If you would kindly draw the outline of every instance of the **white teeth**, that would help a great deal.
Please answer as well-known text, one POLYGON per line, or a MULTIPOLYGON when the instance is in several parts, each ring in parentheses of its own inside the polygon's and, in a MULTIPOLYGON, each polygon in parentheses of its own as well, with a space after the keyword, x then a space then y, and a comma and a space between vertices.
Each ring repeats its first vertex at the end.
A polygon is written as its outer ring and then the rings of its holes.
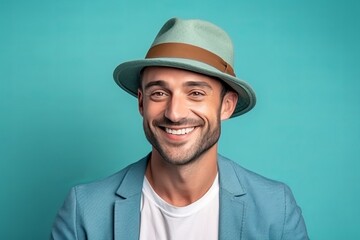
POLYGON ((182 135, 187 134, 194 130, 194 127, 190 127, 192 128, 176 129, 165 128, 166 132, 170 134, 178 135, 182 135))

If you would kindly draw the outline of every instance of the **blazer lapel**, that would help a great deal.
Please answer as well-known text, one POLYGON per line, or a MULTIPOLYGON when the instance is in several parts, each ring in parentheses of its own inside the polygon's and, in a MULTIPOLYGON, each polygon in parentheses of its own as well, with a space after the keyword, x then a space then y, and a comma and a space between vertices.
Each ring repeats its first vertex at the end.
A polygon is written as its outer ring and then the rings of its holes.
POLYGON ((114 214, 114 240, 139 240, 140 224, 140 202, 136 196, 128 199, 116 201, 115 205, 114 214))
POLYGON ((243 197, 246 193, 241 184, 235 172, 231 162, 225 159, 219 155, 218 162, 219 169, 220 189, 220 197, 219 238, 221 240, 237 240, 242 238, 243 228, 245 217, 245 203, 243 197))
POLYGON ((116 193, 120 198, 120 199, 115 202, 114 211, 114 240, 138 240, 140 231, 140 206, 142 189, 145 171, 147 163, 147 157, 136 163, 130 167, 116 193))

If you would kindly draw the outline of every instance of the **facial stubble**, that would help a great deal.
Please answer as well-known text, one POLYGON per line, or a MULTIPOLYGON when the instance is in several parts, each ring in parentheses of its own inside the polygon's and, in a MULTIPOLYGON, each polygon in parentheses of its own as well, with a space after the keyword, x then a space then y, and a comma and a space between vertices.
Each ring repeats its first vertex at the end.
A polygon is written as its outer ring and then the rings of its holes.
MULTIPOLYGON (((169 147, 161 143, 159 139, 151 129, 148 122, 144 119, 143 124, 144 131, 147 139, 150 143, 158 152, 164 161, 170 164, 175 165, 186 165, 190 164, 194 162, 205 153, 210 149, 218 142, 220 135, 221 131, 220 116, 220 109, 217 113, 216 121, 212 129, 210 125, 201 124, 195 128, 200 128, 204 129, 206 127, 205 133, 198 133, 198 141, 189 148, 185 150, 188 152, 182 152, 181 148, 183 144, 178 144, 179 151, 174 152, 175 145, 169 147)), ((167 118, 154 121, 155 123, 162 122, 170 122, 167 118)), ((157 123, 152 127, 158 128, 159 131, 165 131, 159 128, 157 123)), ((174 123, 174 126, 178 126, 178 123, 174 123)), ((200 129, 195 129, 196 132, 200 129)), ((202 123, 206 121, 201 120, 202 123)))

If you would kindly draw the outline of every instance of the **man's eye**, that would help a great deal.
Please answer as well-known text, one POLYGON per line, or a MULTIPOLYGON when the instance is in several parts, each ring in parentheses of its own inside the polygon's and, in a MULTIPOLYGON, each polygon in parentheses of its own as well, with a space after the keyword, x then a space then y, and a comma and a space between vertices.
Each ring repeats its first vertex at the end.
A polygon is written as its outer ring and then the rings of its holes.
POLYGON ((165 96, 165 93, 163 92, 154 92, 153 91, 152 96, 165 96))
POLYGON ((200 91, 199 91, 192 91, 190 94, 191 96, 196 97, 202 97, 206 95, 202 92, 200 91))
POLYGON ((167 96, 166 92, 160 91, 155 91, 151 93, 150 96, 151 98, 156 100, 166 98, 164 97, 168 97, 167 96))

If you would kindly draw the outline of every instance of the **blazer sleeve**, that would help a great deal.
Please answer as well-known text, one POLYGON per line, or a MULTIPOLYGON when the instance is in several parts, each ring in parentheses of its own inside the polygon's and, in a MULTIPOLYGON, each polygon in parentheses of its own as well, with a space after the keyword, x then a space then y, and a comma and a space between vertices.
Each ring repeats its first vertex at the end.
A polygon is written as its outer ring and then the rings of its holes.
POLYGON ((51 233, 50 239, 55 240, 78 240, 77 227, 77 210, 76 189, 72 188, 65 201, 63 205, 58 212, 53 225, 51 233))
POLYGON ((283 235, 281 239, 284 240, 308 240, 309 238, 307 232, 306 226, 304 221, 300 207, 298 206, 292 193, 289 187, 285 185, 284 187, 285 201, 285 212, 283 230, 283 235))

